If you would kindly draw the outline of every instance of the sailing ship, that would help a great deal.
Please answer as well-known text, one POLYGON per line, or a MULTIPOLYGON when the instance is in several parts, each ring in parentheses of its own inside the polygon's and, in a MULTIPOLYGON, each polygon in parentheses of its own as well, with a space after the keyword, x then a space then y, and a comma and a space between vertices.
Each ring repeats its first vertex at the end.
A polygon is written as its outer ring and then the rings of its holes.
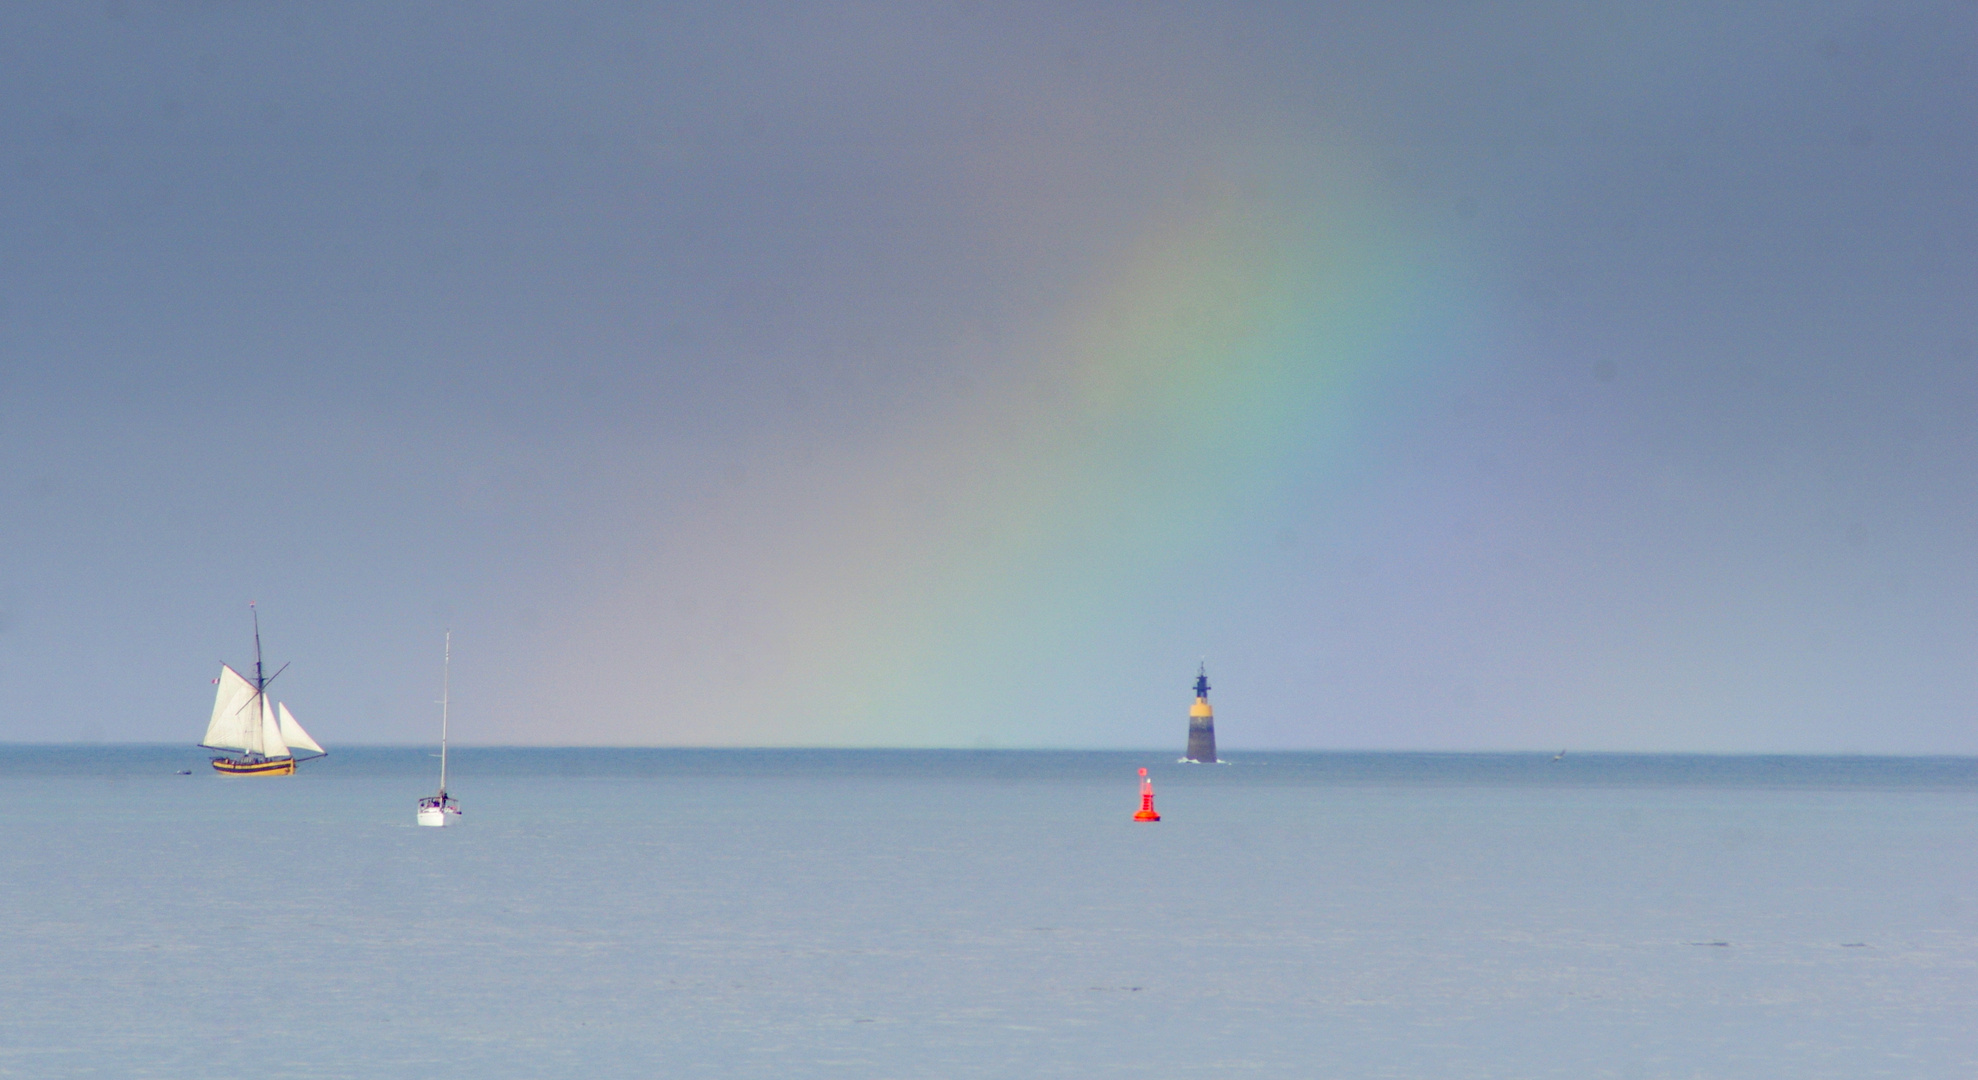
POLYGON ((436 795, 419 798, 416 821, 419 826, 445 827, 449 816, 458 816, 462 813, 447 791, 447 745, 448 703, 450 695, 450 629, 446 636, 445 654, 443 670, 442 718, 439 786, 436 795))
POLYGON ((284 703, 272 703, 266 692, 268 685, 286 669, 286 664, 272 676, 264 676, 257 613, 250 603, 254 615, 255 675, 252 682, 223 663, 211 719, 200 746, 239 755, 212 758, 213 769, 226 775, 292 775, 298 761, 328 754, 302 727, 284 703), (298 751, 307 753, 308 757, 298 757, 298 751))

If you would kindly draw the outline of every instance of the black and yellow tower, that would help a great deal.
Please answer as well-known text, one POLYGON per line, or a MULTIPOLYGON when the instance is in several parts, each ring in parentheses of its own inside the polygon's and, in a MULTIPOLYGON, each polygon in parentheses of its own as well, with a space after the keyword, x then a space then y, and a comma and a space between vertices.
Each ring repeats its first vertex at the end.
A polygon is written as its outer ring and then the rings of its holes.
POLYGON ((1190 709, 1189 730, 1185 760, 1200 763, 1217 763, 1213 711, 1208 700, 1209 687, 1205 662, 1198 670, 1198 678, 1195 685, 1196 699, 1190 709))

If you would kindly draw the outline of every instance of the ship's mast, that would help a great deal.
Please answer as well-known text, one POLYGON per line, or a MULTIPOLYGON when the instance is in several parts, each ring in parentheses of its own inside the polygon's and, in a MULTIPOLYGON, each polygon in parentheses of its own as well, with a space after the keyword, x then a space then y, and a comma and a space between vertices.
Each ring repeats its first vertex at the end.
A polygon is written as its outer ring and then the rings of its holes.
POLYGON ((265 682, 263 671, 261 643, 258 631, 258 612, 253 602, 250 602, 250 611, 253 618, 256 659, 255 665, 256 671, 256 690, 258 695, 265 689, 265 682))
POLYGON ((450 628, 446 633, 445 656, 443 668, 442 729, 442 745, 439 793, 443 802, 446 794, 447 736, 448 713, 450 693, 450 628))
POLYGON ((263 737, 264 727, 262 719, 265 709, 264 697, 266 681, 263 675, 263 666, 261 642, 258 630, 258 610, 255 606, 254 602, 250 602, 250 611, 253 618, 256 659, 255 664, 256 676, 255 680, 256 694, 253 705, 255 711, 252 723, 254 734, 252 741, 256 748, 255 756, 265 755, 266 751, 265 741, 263 737))

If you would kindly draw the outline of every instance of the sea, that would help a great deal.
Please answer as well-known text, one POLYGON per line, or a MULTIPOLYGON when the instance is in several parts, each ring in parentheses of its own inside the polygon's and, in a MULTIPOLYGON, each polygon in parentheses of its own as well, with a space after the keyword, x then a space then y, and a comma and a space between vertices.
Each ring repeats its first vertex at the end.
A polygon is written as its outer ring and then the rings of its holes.
POLYGON ((873 751, 467 748, 452 752, 450 786, 466 813, 449 829, 415 828, 415 800, 436 787, 429 748, 342 748, 288 778, 221 778, 188 746, 0 746, 0 1077, 396 1078, 845 1077, 1967 1078, 1978 1075, 1978 759, 1938 758, 1228 752, 1224 765, 1181 765, 1171 752, 873 751), (1139 767, 1149 768, 1162 821, 1136 824, 1139 767))

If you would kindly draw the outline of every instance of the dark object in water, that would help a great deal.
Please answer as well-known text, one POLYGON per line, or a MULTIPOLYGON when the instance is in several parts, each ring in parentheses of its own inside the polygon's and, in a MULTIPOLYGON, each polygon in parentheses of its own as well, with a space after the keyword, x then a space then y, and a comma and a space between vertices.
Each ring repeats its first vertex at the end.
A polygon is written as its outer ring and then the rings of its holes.
POLYGON ((193 771, 187 769, 177 770, 176 775, 191 776, 193 771))

